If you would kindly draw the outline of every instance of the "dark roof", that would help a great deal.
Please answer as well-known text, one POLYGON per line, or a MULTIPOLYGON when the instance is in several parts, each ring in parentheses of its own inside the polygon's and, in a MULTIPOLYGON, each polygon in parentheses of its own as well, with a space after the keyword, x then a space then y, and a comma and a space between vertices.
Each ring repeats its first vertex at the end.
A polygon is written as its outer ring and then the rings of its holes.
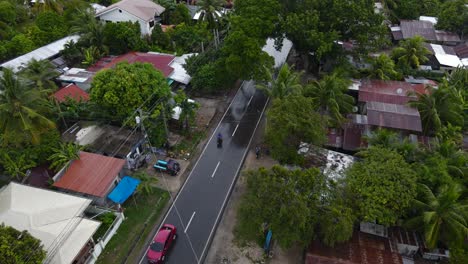
POLYGON ((337 148, 341 148, 342 147, 343 131, 342 129, 329 129, 327 135, 327 141, 326 145, 329 146, 337 148))
POLYGON ((104 197, 110 189, 110 188, 125 164, 125 160, 114 158, 92 153, 84 152, 80 152, 80 159, 72 161, 71 164, 61 178, 52 185, 55 187, 100 197, 104 197))
POLYGON ((102 125, 92 122, 77 122, 75 124, 62 134, 62 139, 66 142, 73 142, 78 144, 85 145, 93 152, 119 158, 125 158, 141 142, 144 137, 140 131, 132 130, 109 125, 102 125))
POLYGON ((118 63, 123 61, 127 61, 130 63, 140 62, 143 63, 149 63, 153 65, 156 69, 161 71, 166 78, 175 70, 171 67, 169 65, 175 57, 174 55, 164 54, 143 53, 139 52, 129 52, 129 53, 116 57, 106 57, 101 59, 94 65, 87 69, 89 71, 96 72, 102 69, 112 68, 118 63))
POLYGON ((80 101, 89 101, 89 94, 84 91, 80 88, 74 84, 70 84, 64 87, 63 87, 56 92, 54 93, 54 97, 58 102, 62 102, 66 101, 66 98, 69 98, 79 102, 80 101))
POLYGON ((468 43, 463 43, 465 44, 461 44, 455 47, 454 48, 455 51, 457 55, 461 58, 468 58, 468 43))
POLYGON ((348 150, 352 151, 357 150, 361 148, 366 147, 367 144, 363 141, 364 130, 366 129, 367 125, 367 116, 363 115, 351 114, 348 117, 348 122, 344 124, 343 142, 342 147, 344 150, 348 150))
MULTIPOLYGON (((455 55, 457 55, 455 51, 454 47, 445 45, 436 45, 436 47, 441 47, 446 54, 455 55)), ((432 53, 430 54, 434 54, 436 53, 433 47, 435 47, 430 43, 424 43, 424 46, 432 53)))
POLYGON ((399 26, 390 26, 390 30, 393 38, 395 40, 401 40, 403 39, 403 35, 401 29, 401 27, 399 26))
POLYGON ((391 104, 378 102, 367 102, 367 116, 368 124, 380 127, 399 129, 421 132, 422 128, 420 116, 418 110, 404 105, 391 104))
POLYGON ((461 40, 459 36, 455 33, 446 31, 436 30, 435 31, 437 41, 442 42, 460 42, 461 40))
POLYGON ((425 248, 426 246, 424 240, 420 234, 412 231, 409 231, 397 226, 393 226, 395 227, 390 227, 387 229, 389 238, 397 243, 402 244, 410 245, 425 248))
POLYGON ((398 253, 396 248, 392 248, 390 241, 386 238, 368 234, 355 230, 352 237, 348 242, 338 244, 333 247, 334 248, 326 246, 316 239, 311 243, 306 254, 305 264, 402 264, 403 262, 401 257, 398 253))
POLYGON ((401 20, 400 23, 401 31, 404 39, 412 38, 418 35, 430 41, 436 41, 437 39, 435 31, 434 26, 431 22, 426 21, 412 20, 401 20))
POLYGON ((413 84, 406 82, 394 81, 372 80, 363 80, 359 88, 359 96, 358 100, 361 102, 373 102, 371 101, 386 103, 403 105, 412 99, 416 99, 416 96, 410 96, 409 93, 412 92, 421 93, 426 93, 426 91, 423 84, 413 84))

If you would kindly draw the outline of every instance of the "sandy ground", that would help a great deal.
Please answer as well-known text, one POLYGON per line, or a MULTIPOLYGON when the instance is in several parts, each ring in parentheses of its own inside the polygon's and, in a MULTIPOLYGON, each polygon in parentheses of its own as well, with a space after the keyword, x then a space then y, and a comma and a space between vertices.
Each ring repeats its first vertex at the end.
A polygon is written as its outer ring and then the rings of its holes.
POLYGON ((297 264, 304 263, 302 259, 303 252, 301 248, 295 248, 285 251, 281 250, 278 246, 273 246, 272 251, 272 258, 265 259, 262 249, 257 245, 253 244, 242 246, 235 243, 233 231, 237 220, 237 211, 241 198, 245 191, 246 187, 246 182, 243 171, 251 169, 257 169, 261 167, 269 168, 278 163, 270 157, 262 154, 260 158, 256 159, 254 151, 255 146, 261 143, 263 137, 264 127, 264 120, 262 120, 256 132, 241 172, 219 224, 206 258, 204 263, 211 264, 241 264, 260 263, 283 264, 297 264))

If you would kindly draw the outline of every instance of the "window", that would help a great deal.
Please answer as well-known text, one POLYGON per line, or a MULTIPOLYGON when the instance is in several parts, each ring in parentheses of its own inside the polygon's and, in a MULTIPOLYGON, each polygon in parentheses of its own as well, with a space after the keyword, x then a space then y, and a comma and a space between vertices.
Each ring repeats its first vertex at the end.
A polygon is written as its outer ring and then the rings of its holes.
POLYGON ((150 21, 149 24, 150 28, 151 28, 155 25, 155 21, 150 21))

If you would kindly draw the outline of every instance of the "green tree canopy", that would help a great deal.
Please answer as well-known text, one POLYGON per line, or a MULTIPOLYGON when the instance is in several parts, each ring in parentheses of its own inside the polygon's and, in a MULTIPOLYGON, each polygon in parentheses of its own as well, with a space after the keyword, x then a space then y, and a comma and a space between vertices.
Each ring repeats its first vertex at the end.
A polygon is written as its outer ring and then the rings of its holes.
POLYGON ((36 21, 37 27, 43 32, 48 39, 48 43, 52 42, 65 36, 68 34, 68 28, 67 24, 64 19, 64 17, 52 11, 46 11, 41 13, 37 16, 36 21))
POLYGON ((0 226, 0 244, 2 245, 0 248, 0 263, 10 264, 24 264, 28 263, 39 264, 43 263, 46 257, 46 252, 41 244, 41 241, 35 238, 27 231, 19 231, 10 226, 6 226, 2 223, 0 226))
POLYGON ((165 78, 162 73, 155 69, 152 64, 144 63, 136 63, 130 64, 126 62, 118 63, 115 68, 103 70, 97 73, 94 78, 91 87, 91 92, 90 96, 91 100, 101 106, 107 112, 115 117, 119 120, 123 120, 128 117, 141 105, 147 100, 150 100, 144 105, 142 110, 146 111, 150 110, 152 105, 159 99, 163 98, 168 99, 170 95, 170 89, 165 78))
POLYGON ((461 35, 468 34, 468 9, 466 0, 453 0, 451 1, 446 1, 441 5, 440 12, 437 17, 438 17, 438 22, 437 20, 436 28, 450 31, 455 32, 461 35))
POLYGON ((186 23, 186 24, 190 23, 191 19, 190 12, 186 5, 182 3, 178 3, 176 7, 170 18, 171 24, 175 24, 186 23))
POLYGON ((333 247, 337 243, 348 241, 352 236, 354 229, 354 225, 355 217, 353 213, 352 209, 341 203, 337 203, 336 201, 324 208, 324 210, 320 214, 318 224, 319 222, 319 233, 323 242, 328 246, 333 247))
POLYGON ((133 23, 131 22, 122 22, 120 23, 106 23, 103 32, 104 39, 103 44, 109 48, 109 52, 116 55, 123 54, 129 51, 145 50, 145 42, 141 39, 140 26, 138 22, 133 23))
POLYGON ((8 1, 0 1, 0 21, 5 23, 9 25, 13 25, 16 24, 16 14, 14 6, 8 1))
POLYGON ((354 163, 352 167, 347 170, 346 177, 346 182, 349 194, 352 198, 360 218, 365 221, 376 221, 381 224, 388 226, 394 224, 405 212, 415 195, 417 178, 415 173, 401 155, 393 151, 378 147, 372 147, 359 153, 363 158, 362 161, 354 163))
POLYGON ((280 166, 275 166, 270 170, 263 168, 256 171, 250 171, 246 173, 247 181, 247 189, 246 193, 242 199, 239 211, 239 222, 236 228, 237 235, 240 239, 249 240, 257 240, 264 235, 262 227, 266 227, 272 230, 274 238, 282 248, 290 248, 294 243, 298 243, 305 247, 309 242, 313 235, 313 229, 316 222, 317 222, 318 208, 322 192, 325 187, 324 176, 315 168, 303 170, 289 170, 280 166))
POLYGON ((323 119, 315 110, 312 99, 297 95, 286 96, 283 100, 278 99, 274 99, 272 105, 267 114, 266 140, 271 148, 271 153, 273 157, 283 163, 300 163, 302 159, 297 153, 300 142, 305 142, 317 145, 322 144, 325 140, 325 123, 323 119))

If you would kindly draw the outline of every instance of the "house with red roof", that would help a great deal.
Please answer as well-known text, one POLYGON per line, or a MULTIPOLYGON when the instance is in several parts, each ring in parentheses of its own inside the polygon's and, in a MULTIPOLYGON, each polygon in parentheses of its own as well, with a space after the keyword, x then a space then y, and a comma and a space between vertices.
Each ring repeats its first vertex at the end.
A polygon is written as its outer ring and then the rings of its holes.
POLYGON ((110 56, 102 58, 95 64, 86 70, 90 72, 97 72, 103 69, 113 68, 117 63, 125 61, 131 64, 136 62, 152 64, 154 68, 158 70, 167 78, 169 83, 176 82, 186 85, 190 82, 191 78, 187 73, 183 67, 187 58, 196 54, 187 54, 177 57, 171 54, 168 54, 152 52, 145 53, 141 52, 130 52, 119 56, 110 56))
POLYGON ((74 84, 68 84, 68 85, 61 88, 56 92, 52 96, 60 103, 65 102, 68 98, 78 102, 83 101, 81 102, 85 102, 89 101, 89 94, 84 91, 76 85, 74 84))
POLYGON ((53 186, 64 191, 65 192, 82 196, 92 199, 95 204, 105 205, 107 195, 117 186, 121 172, 126 162, 125 160, 82 151, 80 153, 80 158, 72 161, 67 165, 53 177, 54 182, 53 186))

